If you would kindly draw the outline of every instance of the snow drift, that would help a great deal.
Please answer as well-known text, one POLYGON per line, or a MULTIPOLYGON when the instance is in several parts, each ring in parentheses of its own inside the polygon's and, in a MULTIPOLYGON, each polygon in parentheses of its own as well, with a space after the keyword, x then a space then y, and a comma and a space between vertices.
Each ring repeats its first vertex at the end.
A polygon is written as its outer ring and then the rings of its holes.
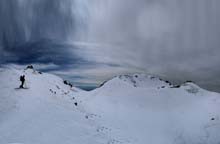
POLYGON ((109 81, 105 82, 101 87, 89 92, 77 88, 68 84, 60 78, 51 74, 41 73, 33 69, 19 70, 11 68, 1 68, 0 73, 0 144, 16 143, 25 144, 43 144, 56 143, 71 144, 75 143, 80 144, 178 144, 202 144, 220 144, 220 95, 216 93, 207 91, 202 89, 193 83, 189 82, 179 86, 173 85, 169 82, 156 77, 143 74, 126 75, 118 76, 109 81), (17 89, 19 86, 19 75, 26 74, 26 89, 17 89))

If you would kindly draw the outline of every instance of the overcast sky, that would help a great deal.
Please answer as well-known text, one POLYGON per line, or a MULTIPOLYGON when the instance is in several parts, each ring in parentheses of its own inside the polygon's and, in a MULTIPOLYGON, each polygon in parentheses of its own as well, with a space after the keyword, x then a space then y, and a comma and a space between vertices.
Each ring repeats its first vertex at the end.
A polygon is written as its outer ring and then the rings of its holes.
POLYGON ((43 70, 58 74, 80 85, 93 85, 101 82, 115 75, 127 73, 141 72, 158 75, 177 82, 188 80, 193 80, 201 86, 214 90, 220 91, 220 66, 219 62, 220 50, 220 19, 219 15, 220 11, 220 0, 61 0, 0 0, 0 63, 3 65, 11 64, 18 65, 23 65, 33 63, 43 70))

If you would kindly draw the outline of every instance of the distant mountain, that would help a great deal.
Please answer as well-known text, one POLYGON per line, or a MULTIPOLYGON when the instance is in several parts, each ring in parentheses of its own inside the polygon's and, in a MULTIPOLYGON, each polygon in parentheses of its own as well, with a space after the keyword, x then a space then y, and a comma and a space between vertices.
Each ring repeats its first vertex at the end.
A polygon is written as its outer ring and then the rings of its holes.
POLYGON ((92 91, 84 91, 76 87, 72 84, 54 75, 38 72, 34 68, 30 67, 24 70, 20 70, 9 67, 0 69, 0 144, 7 144, 15 143, 24 144, 89 144, 185 144, 220 144, 220 94, 207 91, 190 82, 185 83, 179 86, 174 85, 169 82, 156 77, 143 74, 124 75, 118 76, 106 82, 100 87, 92 91), (26 80, 25 89, 18 89, 20 84, 19 79, 19 75, 26 75, 26 80))

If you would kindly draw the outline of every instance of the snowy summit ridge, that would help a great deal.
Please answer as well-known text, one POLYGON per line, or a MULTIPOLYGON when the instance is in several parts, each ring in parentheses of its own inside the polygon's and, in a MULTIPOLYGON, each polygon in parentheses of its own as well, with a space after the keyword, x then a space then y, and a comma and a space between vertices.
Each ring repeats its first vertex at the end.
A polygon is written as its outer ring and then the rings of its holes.
POLYGON ((144 144, 148 143, 153 144, 199 144, 203 143, 208 144, 219 144, 220 140, 220 94, 207 91, 190 82, 185 83, 179 86, 173 85, 169 82, 153 76, 142 74, 124 75, 118 76, 108 81, 98 88, 90 92, 84 91, 73 86, 73 85, 54 75, 36 71, 33 67, 28 67, 24 70, 20 70, 8 67, 10 68, 0 68, 0 79, 2 80, 0 84, 0 144, 7 144, 15 143, 24 144, 71 144, 75 143, 80 144, 144 144), (26 80, 25 89, 19 89, 20 82, 19 75, 25 75, 26 80))
MULTIPOLYGON (((197 93, 199 89, 203 90, 201 88, 191 81, 187 81, 180 85, 176 85, 171 83, 170 81, 166 80, 164 80, 156 76, 143 74, 139 74, 135 73, 137 74, 123 75, 121 75, 117 76, 112 79, 108 81, 105 81, 102 85, 101 83, 100 87, 107 87, 109 84, 109 87, 113 87, 116 85, 121 85, 121 86, 125 85, 138 88, 155 88, 159 89, 170 88, 176 88, 187 87, 187 86, 198 90, 197 91, 197 93)), ((196 91, 194 91, 195 92, 196 94, 196 91)))

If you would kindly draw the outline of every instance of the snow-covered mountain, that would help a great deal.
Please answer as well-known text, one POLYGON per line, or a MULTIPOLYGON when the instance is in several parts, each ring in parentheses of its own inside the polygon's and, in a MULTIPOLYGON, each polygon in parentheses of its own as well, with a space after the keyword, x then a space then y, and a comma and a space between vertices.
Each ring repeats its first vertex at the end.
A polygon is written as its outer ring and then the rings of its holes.
POLYGON ((12 68, 1 68, 0 73, 0 144, 18 143, 21 144, 85 144, 179 144, 220 144, 220 95, 216 93, 204 90, 192 83, 186 83, 180 86, 175 86, 168 82, 153 76, 141 74, 128 75, 118 76, 109 81, 105 82, 101 87, 89 92, 73 87, 59 77, 49 74, 37 72, 33 69, 19 70, 12 68), (26 78, 26 89, 18 89, 20 84, 19 80, 19 76, 25 74, 26 78))
POLYGON ((202 143, 209 144, 216 144, 220 142, 220 95, 216 93, 206 91, 194 84, 189 82, 178 86, 173 85, 169 82, 153 76, 147 76, 143 74, 136 74, 132 75, 118 76, 105 83, 99 88, 89 93, 88 99, 85 105, 86 105, 91 112, 96 112, 103 116, 103 125, 104 123, 111 127, 117 128, 131 143, 140 144, 185 144, 198 144, 202 143))
POLYGON ((0 76, 1 81, 0 86, 0 144, 7 144, 11 143, 22 144, 74 144, 72 143, 81 144, 98 144, 103 143, 109 140, 107 137, 103 136, 96 132, 98 125, 94 124, 85 117, 88 113, 80 111, 81 106, 75 95, 81 91, 80 89, 64 84, 63 80, 56 76, 35 71, 31 69, 24 70, 8 69, 0 69, 0 76), (19 76, 24 74, 26 75, 26 82, 25 86, 29 89, 16 89, 20 86, 19 76))

